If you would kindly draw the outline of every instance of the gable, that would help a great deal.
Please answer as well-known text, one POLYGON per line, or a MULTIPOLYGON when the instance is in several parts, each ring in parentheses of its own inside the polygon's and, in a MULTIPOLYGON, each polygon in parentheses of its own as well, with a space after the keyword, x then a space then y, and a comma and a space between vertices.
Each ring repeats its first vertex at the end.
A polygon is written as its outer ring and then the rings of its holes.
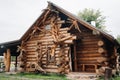
POLYGON ((70 13, 56 5, 50 2, 48 2, 48 7, 45 9, 44 10, 42 14, 35 22, 29 29, 22 37, 21 40, 24 40, 26 37, 29 38, 30 34, 34 29, 35 26, 39 26, 38 27, 41 25, 50 23, 48 22, 45 20, 48 19, 49 21, 50 17, 49 19, 50 15, 52 15, 53 14, 60 17, 61 20, 65 20, 60 22, 63 22, 61 27, 70 27, 73 22, 78 24, 73 25, 77 28, 74 29, 78 29, 80 33, 80 26, 78 25, 81 25, 85 27, 85 28, 91 30, 89 31, 94 31, 99 33, 99 34, 103 36, 107 39, 113 43, 115 43, 115 45, 119 45, 117 41, 110 35, 98 29, 86 22, 78 18, 74 15, 70 13), (45 22, 46 21, 46 22, 47 23, 43 23, 45 22))

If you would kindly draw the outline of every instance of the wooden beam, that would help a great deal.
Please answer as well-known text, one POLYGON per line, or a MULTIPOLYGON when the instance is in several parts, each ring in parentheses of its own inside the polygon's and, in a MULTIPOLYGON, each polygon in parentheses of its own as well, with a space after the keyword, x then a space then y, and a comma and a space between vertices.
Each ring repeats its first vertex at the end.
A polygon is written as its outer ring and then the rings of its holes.
POLYGON ((74 65, 75 71, 78 71, 77 66, 77 60, 76 55, 77 57, 76 52, 76 41, 74 41, 74 65))
POLYGON ((6 58, 7 63, 5 67, 6 67, 6 71, 9 72, 10 70, 11 58, 11 56, 10 49, 7 49, 7 60, 6 58))

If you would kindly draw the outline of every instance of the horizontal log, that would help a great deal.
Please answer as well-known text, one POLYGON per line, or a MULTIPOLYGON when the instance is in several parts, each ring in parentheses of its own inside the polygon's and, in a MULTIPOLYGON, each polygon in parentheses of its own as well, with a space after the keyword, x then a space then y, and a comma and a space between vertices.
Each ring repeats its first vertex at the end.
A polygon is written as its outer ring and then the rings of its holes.
POLYGON ((46 61, 42 61, 42 65, 46 65, 48 63, 46 61))
POLYGON ((88 53, 84 54, 77 54, 77 57, 81 57, 79 58, 84 57, 101 57, 102 55, 98 53, 92 53, 86 54, 88 53))
MULTIPOLYGON (((43 56, 42 61, 47 61, 47 59, 48 58, 44 57, 43 56)), ((60 60, 60 59, 61 58, 57 57, 56 56, 55 61, 60 60)))
POLYGON ((80 47, 80 49, 78 46, 77 51, 94 51, 98 50, 98 47, 92 47, 88 48, 84 47, 80 47))
POLYGON ((30 40, 31 41, 39 40, 46 39, 52 39, 53 38, 50 34, 48 35, 45 34, 41 35, 36 35, 35 34, 34 39, 30 40))
POLYGON ((89 48, 81 47, 76 51, 98 51, 98 50, 97 46, 96 48, 93 47, 89 48))
MULTIPOLYGON (((40 36, 40 37, 47 36, 51 36, 51 32, 48 32, 45 34, 36 35, 35 37, 40 36)), ((60 31, 57 33, 62 34, 70 34, 66 31, 60 31)))
POLYGON ((37 59, 26 59, 26 62, 37 62, 37 59))
POLYGON ((27 51, 27 53, 32 52, 36 52, 36 49, 28 49, 24 51, 27 51))
POLYGON ((87 45, 94 45, 92 44, 97 45, 98 42, 96 41, 97 42, 93 41, 95 42, 92 41, 90 42, 83 42, 80 44, 87 45))
POLYGON ((39 53, 35 51, 34 51, 32 52, 26 52, 26 55, 34 55, 39 53))
POLYGON ((59 73, 58 70, 59 69, 45 69, 45 68, 43 69, 47 72, 59 73))
POLYGON ((81 39, 82 42, 87 42, 98 41, 102 39, 100 39, 92 38, 94 39, 81 39))
POLYGON ((34 44, 26 44, 26 46, 33 47, 31 46, 36 46, 35 42, 34 44))
POLYGON ((98 49, 100 47, 98 45, 94 44, 90 45, 86 45, 78 43, 77 45, 76 43, 76 48, 79 49, 89 49, 87 48, 94 49, 98 49))
MULTIPOLYGON (((47 44, 47 43, 50 44, 50 43, 53 43, 54 40, 53 38, 49 38, 49 39, 41 39, 41 40, 31 40, 27 42, 27 46, 34 46, 37 45, 37 42, 41 42, 43 45, 44 43, 47 44), (49 43, 48 42, 49 42, 49 43)), ((72 43, 72 41, 73 39, 76 39, 76 36, 73 36, 72 38, 64 41, 65 44, 67 44, 67 43, 72 43)))
POLYGON ((42 45, 54 45, 54 44, 53 40, 52 42, 42 42, 42 45))
POLYGON ((26 59, 29 63, 29 61, 36 61, 38 59, 34 58, 28 58, 26 59))
POLYGON ((84 44, 81 45, 77 44, 76 47, 77 51, 79 51, 79 49, 83 49, 94 48, 100 48, 96 45, 82 45, 84 44))
POLYGON ((80 50, 82 51, 77 51, 77 53, 81 54, 79 53, 83 54, 82 53, 88 54, 87 53, 89 54, 90 53, 98 53, 98 51, 97 50, 85 51, 84 51, 80 50))
POLYGON ((37 41, 42 43, 43 42, 49 42, 50 40, 50 42, 54 40, 53 38, 48 38, 50 39, 43 39, 37 41))
MULTIPOLYGON (((68 46, 64 47, 64 50, 69 50, 70 48, 71 47, 66 47, 68 46)), ((54 49, 57 51, 62 50, 60 49, 62 48, 58 47, 54 49)), ((42 46, 42 50, 46 50, 46 46, 42 46)), ((49 46, 47 47, 53 47, 51 46, 47 45, 49 46)))
POLYGON ((27 46, 26 49, 36 49, 36 46, 27 46))
POLYGON ((48 38, 50 39, 46 39, 36 40, 31 40, 25 43, 30 44, 36 44, 37 46, 38 41, 40 43, 44 42, 48 42, 48 41, 52 42, 53 40, 53 38, 48 38))
POLYGON ((94 64, 80 64, 77 66, 100 66, 102 64, 96 64, 92 63, 94 64))
POLYGON ((101 57, 90 57, 86 58, 82 57, 84 58, 77 58, 77 60, 85 61, 92 60, 92 61, 95 60, 96 62, 99 58, 103 58, 101 57))
POLYGON ((43 68, 48 69, 58 69, 58 67, 53 65, 49 65, 45 66, 47 65, 42 65, 43 68))
MULTIPOLYGON (((29 54, 31 53, 32 54, 36 54, 37 53, 37 49, 33 48, 34 49, 26 49, 28 55, 29 54)), ((64 50, 65 53, 68 53, 69 47, 65 47, 64 50)), ((46 51, 46 46, 42 46, 42 52, 46 51), (43 49, 43 47, 44 47, 44 48, 43 49)), ((59 53, 60 49, 61 48, 56 48, 55 51, 57 53, 59 53)), ((51 47, 53 46, 48 46, 51 47)))
POLYGON ((36 55, 26 55, 27 58, 36 58, 38 56, 36 55))
MULTIPOLYGON (((59 54, 55 54, 55 58, 60 58, 59 54)), ((46 53, 44 56, 43 54, 43 58, 46 58, 47 57, 46 53)), ((66 54, 62 54, 67 57, 69 56, 66 54)))
POLYGON ((60 31, 68 31, 70 29, 68 28, 60 28, 60 31))
POLYGON ((77 60, 78 65, 81 64, 97 64, 99 63, 95 60, 89 61, 90 60, 86 61, 83 61, 77 60))
MULTIPOLYGON (((66 49, 65 48, 62 54, 63 54, 70 52, 66 49)), ((55 51, 56 54, 60 53, 60 51, 55 51)))
POLYGON ((67 31, 60 31, 59 34, 69 33, 67 31))
MULTIPOLYGON (((31 41, 27 42, 27 46, 36 46, 37 44, 35 43, 40 42, 43 44, 50 44, 53 43, 54 39, 45 39, 45 40, 33 41, 31 41), (49 43, 49 42, 50 42, 51 43, 49 43)), ((68 40, 65 40, 64 43, 66 44, 73 43, 73 40, 70 40, 75 38, 75 37, 72 38, 68 40)))
MULTIPOLYGON (((69 50, 71 48, 66 46, 65 45, 64 50, 69 50)), ((60 50, 62 48, 59 47, 54 50, 60 50)))
POLYGON ((27 65, 31 63, 36 63, 36 61, 27 61, 26 64, 27 65))
MULTIPOLYGON (((32 39, 27 42, 28 43, 31 41, 39 41, 49 39, 47 40, 52 39, 53 39, 52 35, 50 34, 46 34, 41 36, 36 36, 32 39)), ((59 35, 66 36, 70 36, 70 33, 63 33, 65 34, 61 34, 59 35)), ((75 39, 77 38, 73 36, 72 40, 73 39, 75 39)))
POLYGON ((83 36, 83 39, 101 39, 100 36, 83 36))
POLYGON ((80 45, 81 44, 91 44, 99 46, 98 45, 98 41, 81 41, 80 45))

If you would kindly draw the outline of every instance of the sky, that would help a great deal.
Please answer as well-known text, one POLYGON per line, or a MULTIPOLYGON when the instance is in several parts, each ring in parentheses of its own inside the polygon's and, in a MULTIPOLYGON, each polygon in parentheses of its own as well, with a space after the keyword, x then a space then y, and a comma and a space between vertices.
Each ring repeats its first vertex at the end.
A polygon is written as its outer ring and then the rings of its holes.
MULTIPOLYGON (((5 42, 16 40, 20 39, 22 36, 35 21, 40 15, 42 12, 42 10, 46 8, 48 4, 47 3, 48 0, 0 0, 0 43, 5 42)), ((106 29, 111 32, 108 33, 116 37, 118 35, 120 35, 120 4, 120 0, 50 0, 48 1, 52 2, 57 5, 74 14, 77 15, 78 12, 84 10, 86 8, 95 9, 95 10, 99 9, 102 13, 103 16, 106 16, 106 21, 105 25, 107 26, 106 29)))

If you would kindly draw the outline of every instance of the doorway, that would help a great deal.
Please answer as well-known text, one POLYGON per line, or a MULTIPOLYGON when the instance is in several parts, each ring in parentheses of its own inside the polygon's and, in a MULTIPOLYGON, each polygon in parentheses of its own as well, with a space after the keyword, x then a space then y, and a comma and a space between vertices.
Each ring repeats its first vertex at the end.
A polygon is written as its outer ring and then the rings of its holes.
POLYGON ((77 72, 77 60, 76 56, 77 58, 76 51, 76 41, 74 41, 74 43, 70 45, 70 68, 72 72, 77 72))

